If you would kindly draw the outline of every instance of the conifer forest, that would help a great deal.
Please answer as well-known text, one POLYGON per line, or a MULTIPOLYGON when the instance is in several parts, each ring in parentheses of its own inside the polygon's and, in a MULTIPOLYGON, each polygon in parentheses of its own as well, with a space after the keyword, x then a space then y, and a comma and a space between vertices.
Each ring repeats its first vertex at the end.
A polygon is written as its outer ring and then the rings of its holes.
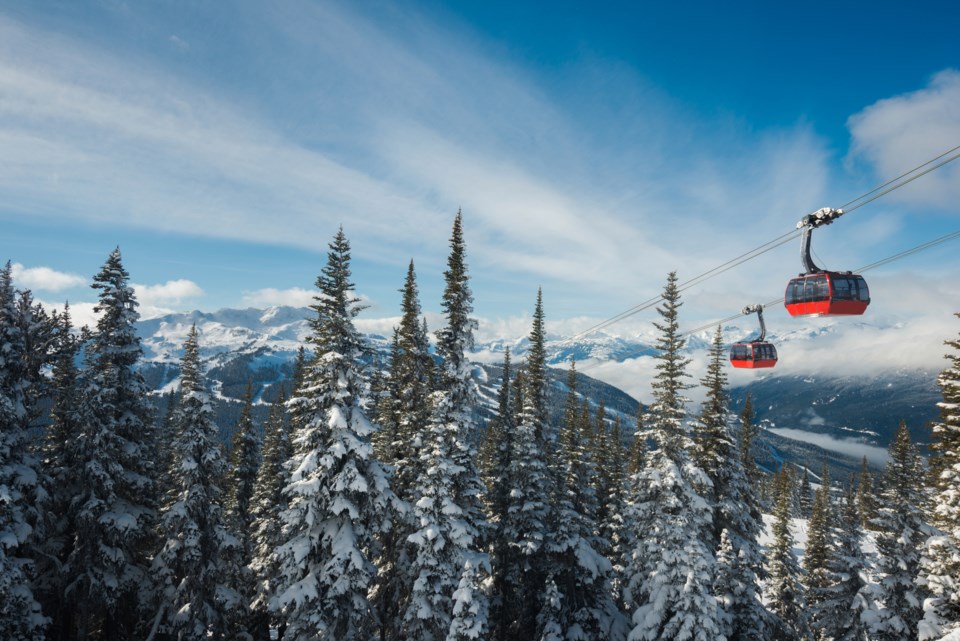
POLYGON ((401 318, 393 333, 389 362, 374 360, 354 320, 363 308, 350 273, 351 246, 342 228, 335 233, 316 278, 308 344, 302 346, 294 373, 264 421, 255 420, 250 392, 235 426, 218 425, 200 356, 202 338, 194 328, 185 343, 177 399, 162 413, 139 371, 138 305, 118 248, 91 282, 98 295, 96 327, 75 329, 68 311, 47 311, 15 283, 9 261, 0 273, 0 641, 268 641, 960 641, 960 335, 946 340, 939 418, 923 455, 902 421, 885 466, 843 478, 789 464, 773 470, 757 465, 753 447, 759 430, 749 398, 741 413, 730 411, 726 351, 718 325, 703 379, 692 381, 680 326, 682 303, 676 272, 667 275, 657 313, 656 371, 648 397, 634 421, 612 420, 579 394, 576 363, 569 368, 561 421, 547 415, 544 300, 537 292, 526 357, 514 363, 506 350, 493 419, 482 418, 470 354, 476 327, 462 217, 457 213, 450 237, 442 300, 443 327, 426 327, 413 261, 403 277, 401 318), (695 408, 685 393, 698 385, 706 400, 695 408), (233 435, 228 444, 219 437, 222 426, 233 435))

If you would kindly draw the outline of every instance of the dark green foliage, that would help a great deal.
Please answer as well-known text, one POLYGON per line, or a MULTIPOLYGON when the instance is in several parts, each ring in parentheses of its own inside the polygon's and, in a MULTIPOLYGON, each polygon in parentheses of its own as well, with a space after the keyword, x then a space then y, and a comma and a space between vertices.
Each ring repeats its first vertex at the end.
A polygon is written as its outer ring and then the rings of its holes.
MULTIPOLYGON (((283 466, 292 454, 290 428, 285 409, 286 393, 281 389, 280 398, 272 405, 269 417, 264 426, 264 441, 261 464, 257 472, 251 504, 252 528, 252 559, 250 565, 256 584, 256 593, 251 602, 250 632, 256 641, 266 641, 270 619, 268 603, 275 594, 278 583, 278 562, 273 553, 282 540, 280 515, 287 505, 287 498, 283 491, 287 481, 287 473, 283 466)), ((276 620, 273 624, 282 629, 282 620, 276 620)))
POLYGON ((91 286, 100 292, 95 310, 101 314, 86 352, 83 399, 86 424, 80 436, 77 453, 83 469, 80 480, 84 492, 73 499, 78 518, 75 545, 65 566, 66 590, 75 613, 77 636, 83 638, 99 628, 107 641, 131 635, 142 624, 138 619, 141 607, 153 597, 143 589, 150 584, 147 567, 156 545, 154 524, 157 498, 153 453, 156 449, 155 425, 147 397, 147 388, 137 369, 142 352, 135 325, 138 319, 137 302, 118 249, 111 254, 91 286))
POLYGON ((759 480, 759 473, 756 463, 754 448, 759 430, 759 426, 755 423, 755 415, 753 409, 752 396, 748 393, 745 399, 744 405, 740 415, 740 441, 739 445, 741 464, 749 483, 754 484, 759 480))
POLYGON ((253 385, 251 380, 247 387, 239 420, 235 426, 230 453, 230 464, 225 487, 226 506, 225 521, 230 531, 237 540, 237 567, 233 569, 232 579, 242 601, 243 607, 237 607, 230 613, 233 629, 248 630, 251 626, 246 605, 252 602, 256 594, 256 580, 249 566, 253 559, 254 543, 252 536, 254 521, 252 504, 257 475, 261 460, 261 443, 260 430, 255 424, 252 416, 253 398, 253 385))
POLYGON ((680 460, 687 449, 687 437, 683 423, 685 408, 689 400, 682 394, 691 386, 684 380, 690 377, 686 369, 692 360, 682 354, 686 342, 679 330, 678 312, 681 304, 676 272, 670 272, 662 296, 663 304, 656 308, 662 321, 653 323, 660 332, 656 342, 657 354, 657 373, 652 384, 654 402, 651 408, 652 432, 657 447, 665 449, 669 459, 680 460))

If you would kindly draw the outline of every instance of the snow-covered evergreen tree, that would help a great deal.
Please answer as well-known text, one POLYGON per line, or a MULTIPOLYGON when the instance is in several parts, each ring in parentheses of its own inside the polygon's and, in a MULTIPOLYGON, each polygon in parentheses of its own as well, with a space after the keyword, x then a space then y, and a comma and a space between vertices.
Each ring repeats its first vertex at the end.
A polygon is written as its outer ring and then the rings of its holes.
POLYGON ((931 488, 930 520, 937 530, 926 542, 922 563, 920 582, 929 597, 924 603, 924 616, 919 632, 920 641, 945 638, 952 634, 960 640, 960 340, 952 339, 944 342, 953 350, 944 357, 951 363, 937 378, 943 399, 938 403, 941 419, 933 425, 929 475, 931 488))
POLYGON ((760 474, 757 468, 754 448, 759 429, 756 423, 751 394, 748 392, 745 399, 743 408, 739 416, 740 421, 739 448, 741 464, 748 482, 754 488, 760 480, 760 474))
POLYGON ((507 476, 509 489, 508 504, 500 536, 508 542, 510 552, 497 560, 501 566, 497 571, 503 578, 502 606, 505 611, 494 614, 498 622, 506 622, 506 629, 499 628, 496 638, 531 639, 536 637, 537 616, 544 603, 544 588, 546 581, 545 545, 548 534, 549 502, 551 487, 545 451, 546 413, 544 325, 542 294, 539 290, 530 337, 531 344, 524 370, 518 373, 514 402, 521 407, 512 438, 512 456, 507 476))
POLYGON ((819 639, 839 641, 868 641, 866 629, 861 620, 861 615, 868 606, 860 591, 866 586, 865 572, 866 563, 861 546, 862 528, 856 503, 853 474, 851 476, 841 509, 836 511, 837 526, 832 529, 829 558, 826 567, 827 582, 819 590, 817 603, 811 607, 812 626, 819 639))
POLYGON ((802 571, 793 550, 794 540, 791 530, 791 516, 793 512, 793 481, 788 470, 785 466, 777 476, 777 485, 775 497, 774 525, 772 533, 774 538, 773 544, 767 550, 767 568, 766 599, 769 610, 777 617, 770 631, 770 638, 776 641, 794 641, 808 638, 809 630, 805 608, 805 595, 802 582, 802 571))
POLYGON ((490 466, 486 474, 487 500, 492 542, 491 549, 492 593, 489 605, 490 615, 490 628, 498 641, 506 640, 515 607, 509 600, 517 593, 518 587, 513 582, 516 578, 513 573, 517 551, 512 547, 503 530, 510 523, 508 512, 511 503, 510 476, 513 455, 515 422, 512 404, 513 396, 511 382, 512 371, 509 348, 504 353, 501 382, 498 392, 497 413, 488 425, 487 438, 490 444, 486 447, 490 453, 490 466))
POLYGON ((856 494, 858 509, 863 527, 869 529, 873 529, 874 525, 873 521, 876 516, 877 506, 877 499, 875 493, 874 480, 870 470, 866 456, 864 456, 861 465, 856 494))
POLYGON ((49 498, 45 506, 45 535, 37 557, 38 575, 36 585, 42 595, 43 609, 52 619, 47 638, 59 639, 68 637, 72 626, 72 609, 65 598, 62 567, 72 549, 76 526, 75 514, 72 506, 73 498, 82 492, 79 482, 82 475, 77 456, 77 437, 84 424, 78 386, 79 374, 75 361, 81 342, 74 334, 68 305, 64 305, 64 313, 54 316, 55 332, 50 386, 52 394, 49 424, 44 432, 42 444, 42 465, 47 478, 49 498))
MULTIPOLYGON (((596 532, 597 499, 592 481, 594 475, 593 458, 588 436, 591 426, 580 419, 575 365, 571 364, 567 379, 568 390, 557 458, 558 467, 553 500, 553 527, 547 546, 550 576, 548 583, 557 596, 547 595, 540 619, 539 638, 547 638, 555 630, 561 633, 561 638, 594 641, 610 639, 610 630, 619 616, 610 591, 611 562, 598 550, 609 548, 609 542, 601 541, 596 532), (558 599, 562 607, 557 609, 553 606, 558 599)), ((607 430, 601 422, 603 414, 598 412, 597 430, 607 430)))
POLYGON ((249 630, 253 624, 247 619, 250 614, 247 607, 256 597, 256 579, 249 567, 254 553, 252 500, 262 453, 262 445, 259 430, 254 423, 252 415, 253 403, 253 381, 248 381, 239 418, 233 432, 225 490, 225 523, 238 544, 235 556, 237 561, 231 579, 234 588, 239 594, 243 607, 235 608, 229 615, 231 627, 236 635, 249 630))
POLYGON ((41 527, 39 503, 43 502, 39 461, 29 446, 32 412, 30 387, 37 382, 42 359, 37 359, 36 349, 31 344, 31 335, 35 329, 34 309, 27 291, 19 300, 13 286, 10 262, 0 271, 0 638, 10 639, 39 640, 44 638, 43 629, 47 622, 43 615, 32 586, 33 564, 28 548, 37 538, 36 528, 41 527))
POLYGON ((816 615, 818 607, 825 597, 824 593, 832 581, 830 567, 833 554, 833 519, 830 495, 829 477, 825 465, 822 485, 815 491, 807 529, 807 543, 805 547, 803 562, 804 575, 803 580, 807 597, 807 603, 812 613, 810 617, 810 627, 815 630, 819 627, 816 615))
POLYGON ((200 362, 197 330, 195 325, 188 334, 181 363, 181 401, 176 415, 177 435, 174 447, 174 491, 171 502, 162 509, 160 523, 163 546, 152 563, 154 578, 159 586, 159 610, 156 622, 166 621, 168 630, 179 640, 233 639, 237 637, 228 627, 228 614, 245 606, 234 586, 241 554, 238 541, 228 530, 224 523, 225 492, 221 489, 228 468, 218 438, 218 428, 213 419, 213 409, 200 362))
POLYGON ((877 564, 878 582, 872 595, 871 611, 866 614, 871 637, 884 641, 902 640, 909 641, 917 639, 917 625, 922 617, 923 591, 915 584, 920 570, 921 547, 931 532, 922 515, 924 473, 919 452, 910 439, 910 433, 902 420, 895 437, 889 448, 890 459, 884 472, 883 488, 873 525, 877 532, 877 564))
POLYGON ((814 495, 810 481, 808 468, 804 465, 803 473, 799 481, 797 492, 799 504, 799 516, 802 518, 810 518, 813 509, 814 495))
POLYGON ((252 382, 248 381, 239 418, 233 432, 227 480, 227 521, 240 542, 244 558, 250 560, 250 544, 247 538, 252 524, 251 503, 257 474, 261 460, 261 449, 262 445, 259 431, 252 418, 253 398, 253 389, 252 382))
POLYGON ((703 533, 705 544, 719 556, 723 533, 728 539, 723 561, 718 558, 718 572, 722 574, 723 590, 716 593, 723 596, 724 634, 732 641, 760 640, 765 638, 764 628, 767 615, 758 596, 758 570, 763 566, 758 540, 762 527, 761 513, 733 433, 734 418, 728 409, 729 397, 725 370, 726 356, 721 330, 718 325, 709 353, 706 373, 700 383, 706 390, 706 396, 699 415, 694 423, 695 453, 699 466, 711 481, 703 491, 712 513, 711 527, 703 533))
POLYGON ((704 543, 702 534, 710 528, 712 519, 709 505, 697 491, 697 487, 708 487, 710 482, 702 470, 693 463, 689 454, 692 445, 684 424, 687 400, 682 393, 690 386, 685 382, 689 360, 680 353, 685 342, 679 331, 678 313, 681 302, 675 273, 670 273, 662 296, 664 303, 657 309, 662 321, 654 325, 659 331, 657 372, 652 386, 654 399, 650 414, 650 433, 656 449, 647 455, 646 466, 631 478, 625 517, 626 528, 636 533, 626 566, 624 602, 632 621, 629 641, 644 641, 682 639, 713 641, 724 639, 721 629, 722 615, 712 591, 715 571, 714 551, 704 543))
MULTIPOLYGON (((431 411, 429 399, 432 384, 433 366, 426 329, 422 316, 413 261, 411 259, 403 287, 400 324, 395 329, 391 351, 390 374, 377 410, 383 416, 381 446, 384 462, 392 466, 394 471, 391 485, 399 499, 408 503, 413 499, 415 486, 424 473, 424 464, 421 456, 431 411)), ((418 528, 408 510, 382 538, 377 584, 371 595, 382 626, 381 639, 395 639, 400 637, 403 612, 409 600, 414 580, 408 537, 418 528)))
MULTIPOLYGON (((473 346, 473 333, 477 322, 471 318, 473 300, 467 272, 461 215, 458 211, 453 227, 442 303, 446 324, 437 334, 437 350, 442 360, 439 378, 439 391, 432 396, 432 411, 420 455, 421 476, 417 479, 411 498, 415 530, 408 539, 413 545, 412 573, 414 580, 411 599, 404 616, 404 628, 407 638, 439 641, 451 631, 454 590, 459 590, 459 600, 468 599, 482 610, 486 610, 487 593, 479 589, 471 596, 463 593, 471 585, 480 586, 475 574, 489 563, 482 560, 489 528, 481 499, 485 491, 477 466, 477 429, 473 416, 477 401, 477 391, 467 353, 473 346), (474 578, 464 583, 460 579, 464 571, 474 578)), ((487 623, 474 620, 482 628, 487 623)))
POLYGON ((643 404, 639 402, 634 433, 634 437, 629 452, 629 458, 627 468, 627 479, 631 478, 646 466, 646 459, 650 437, 649 428, 645 423, 644 418, 644 411, 643 404))
POLYGON ((920 455, 911 441, 906 425, 902 420, 889 450, 890 456, 885 472, 880 506, 874 519, 878 552, 877 568, 879 579, 873 599, 870 625, 872 638, 882 641, 915 641, 918 637, 918 624, 923 615, 922 605, 925 590, 915 584, 920 570, 922 546, 931 532, 922 513, 924 499, 923 490, 924 472, 920 455))
POLYGON ((366 638, 365 630, 376 624, 366 595, 376 575, 375 559, 377 537, 389 527, 396 501, 383 465, 374 458, 370 438, 376 429, 363 412, 364 383, 361 374, 362 339, 352 321, 361 308, 352 290, 349 244, 341 228, 329 246, 327 262, 316 282, 319 292, 314 298, 310 340, 314 352, 294 397, 289 401, 294 429, 294 454, 286 464, 290 481, 284 490, 289 504, 282 514, 284 542, 276 551, 280 574, 273 604, 286 620, 285 641, 316 640, 352 641, 366 638))
MULTIPOLYGON (((293 454, 285 408, 286 400, 285 390, 281 389, 280 395, 272 407, 264 428, 264 442, 261 465, 258 470, 250 507, 253 520, 251 537, 253 552, 250 568, 254 575, 256 583, 255 595, 251 603, 250 633, 258 641, 267 639, 270 623, 269 604, 275 595, 279 582, 279 563, 273 551, 282 543, 281 513, 287 508, 287 498, 283 491, 289 475, 283 465, 293 454)), ((282 634, 283 622, 278 620, 273 622, 282 634)))
POLYGON ((489 579, 492 575, 489 563, 490 559, 487 554, 467 554, 465 559, 458 586, 453 595, 453 618, 445 641, 473 641, 486 638, 486 634, 489 629, 489 598, 475 598, 489 591, 489 579))
POLYGON ((86 352, 82 409, 86 423, 78 439, 78 460, 82 468, 80 484, 84 491, 73 499, 78 521, 75 545, 65 566, 66 592, 76 615, 77 637, 84 638, 98 630, 103 640, 129 638, 143 621, 138 619, 154 596, 149 592, 149 565, 155 543, 156 487, 153 460, 155 428, 145 382, 136 367, 143 353, 135 325, 139 317, 137 301, 118 248, 113 251, 91 285, 100 293, 94 310, 100 315, 86 352))

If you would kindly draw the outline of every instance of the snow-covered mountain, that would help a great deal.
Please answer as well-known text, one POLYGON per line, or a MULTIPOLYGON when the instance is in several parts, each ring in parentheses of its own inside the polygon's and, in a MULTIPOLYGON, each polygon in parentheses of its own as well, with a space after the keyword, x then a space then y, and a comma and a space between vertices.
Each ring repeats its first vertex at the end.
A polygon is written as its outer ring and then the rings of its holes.
MULTIPOLYGON (((841 365, 851 354, 841 354, 837 366, 816 374, 797 372, 786 366, 763 372, 738 373, 731 377, 733 404, 739 406, 748 390, 752 394, 758 417, 785 436, 855 455, 862 444, 885 448, 901 419, 905 419, 919 442, 927 440, 926 422, 935 419, 938 394, 933 370, 881 368, 866 374, 848 374, 841 365)), ((175 386, 182 346, 191 327, 195 324, 200 334, 201 354, 218 395, 226 399, 241 399, 248 380, 253 382, 258 399, 271 400, 277 390, 276 384, 289 378, 296 354, 309 332, 307 319, 312 312, 305 308, 277 307, 265 309, 224 309, 213 313, 199 312, 176 313, 143 321, 139 324, 146 359, 143 370, 151 387, 162 391, 175 386)), ((613 382, 629 379, 638 357, 651 356, 656 335, 652 325, 648 331, 629 336, 598 332, 572 340, 547 336, 548 364, 565 367, 575 357, 581 372, 613 382)), ((823 345, 847 341, 851 325, 844 326, 824 324, 781 333, 767 333, 780 352, 782 365, 823 352, 823 345)), ((495 337, 477 344, 474 359, 489 366, 487 386, 493 389, 504 348, 509 346, 516 362, 522 361, 528 347, 527 337, 495 337)), ((687 351, 701 363, 712 338, 712 329, 688 337, 687 351)), ((724 326, 724 339, 731 343, 754 335, 755 327, 724 326)), ((385 355, 390 343, 384 335, 370 334, 371 342, 379 353, 385 355)), ((598 381, 595 392, 614 401, 615 394, 598 381)), ((876 327, 863 322, 854 328, 867 337, 876 327)), ((625 414, 634 410, 622 398, 615 402, 625 414)), ((647 401, 648 386, 633 395, 647 401)))

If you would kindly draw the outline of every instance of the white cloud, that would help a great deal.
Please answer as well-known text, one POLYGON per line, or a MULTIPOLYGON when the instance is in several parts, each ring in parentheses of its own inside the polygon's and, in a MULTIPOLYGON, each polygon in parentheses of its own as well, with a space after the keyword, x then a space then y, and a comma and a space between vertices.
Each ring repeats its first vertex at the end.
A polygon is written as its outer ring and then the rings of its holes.
POLYGON ((185 279, 178 279, 155 285, 132 284, 133 288, 141 307, 152 307, 166 305, 178 305, 186 299, 194 298, 204 295, 203 291, 195 282, 185 279))
POLYGON ((297 287, 283 290, 272 288, 266 288, 248 292, 244 292, 242 300, 244 305, 256 308, 278 306, 306 307, 313 304, 316 291, 297 287))
MULTIPOLYGON (((947 69, 933 76, 928 86, 920 90, 881 100, 850 117, 848 124, 853 139, 850 154, 852 159, 863 158, 874 166, 878 175, 889 178, 897 175, 948 150, 960 141, 960 70, 947 69)), ((960 161, 956 161, 925 176, 908 187, 890 195, 895 199, 907 199, 911 202, 954 208, 960 197, 960 161)))
MULTIPOLYGON (((92 329, 95 328, 99 315, 94 312, 95 303, 87 302, 75 302, 69 304, 69 310, 73 327, 78 328, 86 326, 92 329)), ((64 309, 64 304, 61 302, 53 302, 40 299, 36 300, 47 310, 56 310, 61 313, 64 309)))
POLYGON ((79 275, 57 271, 48 267, 39 267, 27 268, 19 263, 12 263, 11 270, 14 284, 19 288, 37 291, 58 292, 75 287, 82 286, 88 282, 86 278, 79 275))
POLYGON ((865 456, 872 463, 879 465, 885 464, 889 459, 889 452, 883 448, 866 444, 853 439, 837 439, 825 434, 820 434, 802 430, 783 428, 772 428, 770 432, 787 438, 812 444, 825 449, 837 452, 856 459, 861 459, 865 456))

